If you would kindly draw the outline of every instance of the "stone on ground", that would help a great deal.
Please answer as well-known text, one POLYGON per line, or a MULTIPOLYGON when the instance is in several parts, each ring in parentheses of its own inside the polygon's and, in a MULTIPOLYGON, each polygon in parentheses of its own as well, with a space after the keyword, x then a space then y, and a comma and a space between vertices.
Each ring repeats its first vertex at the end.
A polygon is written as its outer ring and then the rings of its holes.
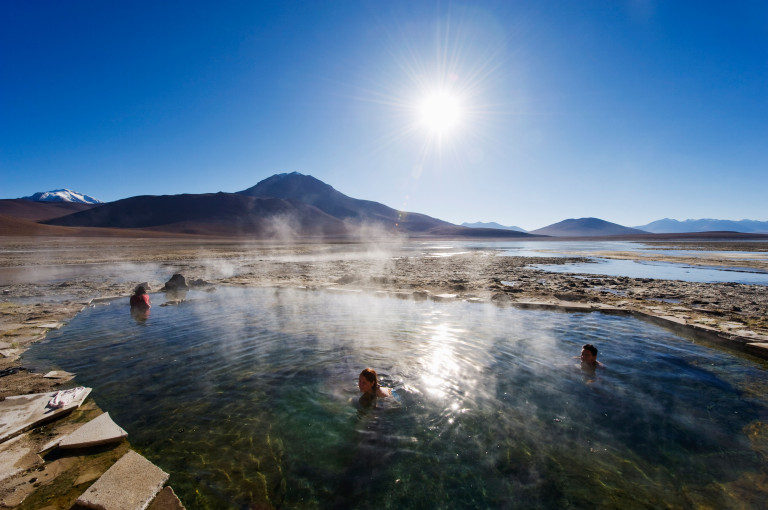
POLYGON ((60 417, 79 407, 91 392, 91 388, 85 388, 75 400, 58 409, 46 407, 48 403, 57 392, 41 393, 6 397, 0 404, 0 443, 5 441, 25 431, 44 423, 60 417))
POLYGON ((132 450, 127 453, 111 467, 77 499, 77 504, 89 508, 104 510, 145 510, 161 489, 170 476, 142 456, 132 450))
POLYGON ((62 382, 65 382, 73 378, 75 374, 64 371, 50 371, 43 375, 44 378, 63 380, 62 382))
POLYGON ((175 494, 173 490, 169 485, 161 490, 148 508, 148 510, 185 510, 181 502, 175 494))
POLYGON ((0 444, 0 481, 3 481, 36 465, 43 464, 43 460, 29 447, 28 441, 25 441, 25 436, 22 435, 0 444))
POLYGON ((127 432, 115 423, 111 418, 107 412, 103 414, 85 424, 60 440, 59 448, 80 448, 89 447, 114 442, 118 442, 128 436, 127 432))

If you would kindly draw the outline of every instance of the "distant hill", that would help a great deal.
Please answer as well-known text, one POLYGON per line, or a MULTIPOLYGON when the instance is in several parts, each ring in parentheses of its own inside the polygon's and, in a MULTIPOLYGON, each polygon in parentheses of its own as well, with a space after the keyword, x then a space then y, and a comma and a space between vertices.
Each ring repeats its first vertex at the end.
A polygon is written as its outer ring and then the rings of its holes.
POLYGON ((596 218, 581 218, 579 219, 567 219, 562 221, 530 232, 532 234, 546 235, 560 237, 592 237, 641 234, 647 233, 642 230, 626 227, 596 218))
POLYGON ((94 204, 77 203, 67 202, 37 202, 24 199, 0 199, 0 215, 5 215, 22 219, 36 221, 41 221, 63 216, 95 207, 94 204))
POLYGON ((0 235, 5 236, 12 236, 31 235, 36 236, 43 235, 47 235, 51 236, 56 235, 67 235, 67 229, 60 227, 42 225, 32 220, 1 214, 0 215, 0 235))
POLYGON ((680 221, 673 219, 666 218, 649 223, 646 225, 635 227, 653 233, 677 233, 700 232, 730 231, 748 233, 768 233, 768 221, 744 220, 735 221, 731 220, 705 219, 688 219, 684 221, 680 221))
POLYGON ((461 226, 472 228, 491 228, 496 229, 511 230, 521 232, 528 232, 520 227, 514 226, 507 226, 501 225, 495 222, 480 222, 470 223, 464 222, 461 226))
POLYGON ((99 204, 104 202, 84 194, 66 189, 60 189, 51 191, 34 193, 33 195, 26 197, 22 197, 22 199, 38 202, 65 202, 91 204, 99 204))
MULTIPOLYGON (((129 229, 113 229, 78 227, 66 227, 47 225, 30 220, 0 214, 0 236, 46 236, 65 237, 69 236, 76 237, 136 237, 136 231, 129 229)), ((157 232, 142 230, 141 237, 163 238, 174 237, 183 238, 190 237, 180 234, 165 232, 157 232)))

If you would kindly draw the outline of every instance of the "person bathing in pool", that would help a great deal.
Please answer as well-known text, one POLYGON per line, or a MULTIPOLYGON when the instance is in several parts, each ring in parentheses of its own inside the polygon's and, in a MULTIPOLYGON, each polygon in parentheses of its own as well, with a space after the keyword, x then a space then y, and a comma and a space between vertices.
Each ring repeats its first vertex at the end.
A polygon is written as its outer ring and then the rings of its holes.
POLYGON ((371 368, 366 368, 359 374, 358 387, 363 394, 360 398, 360 403, 364 405, 370 405, 376 397, 389 397, 392 393, 391 389, 380 386, 376 371, 371 368))
POLYGON ((151 301, 149 296, 146 291, 145 287, 141 285, 135 288, 135 293, 131 296, 129 301, 131 309, 131 311, 138 311, 147 312, 151 307, 151 301))
POLYGON ((601 366, 602 368, 603 364, 597 360, 598 349, 594 345, 590 344, 584 344, 581 351, 580 358, 581 364, 583 368, 594 369, 601 366))

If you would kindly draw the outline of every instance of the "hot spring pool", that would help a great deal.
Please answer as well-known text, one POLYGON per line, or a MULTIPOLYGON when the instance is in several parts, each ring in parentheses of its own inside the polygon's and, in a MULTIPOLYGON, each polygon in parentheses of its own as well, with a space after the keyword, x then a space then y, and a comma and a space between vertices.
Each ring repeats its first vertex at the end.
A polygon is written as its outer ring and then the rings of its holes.
POLYGON ((54 367, 77 373, 77 382, 94 388, 93 397, 128 433, 132 446, 171 474, 170 482, 187 508, 249 508, 268 502, 280 508, 617 508, 762 507, 765 500, 768 421, 766 365, 760 361, 705 346, 635 318, 599 314, 534 311, 463 302, 413 301, 355 293, 265 289, 220 288, 216 293, 190 293, 187 301, 177 306, 161 306, 163 295, 153 295, 155 305, 145 323, 131 318, 126 299, 88 309, 26 353, 24 363, 41 370, 54 367), (378 370, 384 385, 394 388, 396 395, 370 410, 358 406, 357 374, 367 365, 378 370), (583 342, 598 345, 605 368, 592 375, 581 371, 575 359, 583 342))

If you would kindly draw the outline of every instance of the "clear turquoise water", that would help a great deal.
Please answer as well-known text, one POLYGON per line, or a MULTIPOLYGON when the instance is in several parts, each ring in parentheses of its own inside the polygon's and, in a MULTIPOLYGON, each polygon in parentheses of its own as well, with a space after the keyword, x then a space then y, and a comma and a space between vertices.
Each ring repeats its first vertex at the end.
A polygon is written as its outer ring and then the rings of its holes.
POLYGON ((78 373, 77 383, 94 387, 93 397, 128 432, 131 445, 171 474, 170 482, 187 508, 252 508, 267 504, 282 508, 689 508, 705 504, 715 508, 762 508, 766 495, 755 480, 765 476, 768 410, 766 364, 703 345, 637 319, 593 313, 572 314, 514 309, 476 303, 413 301, 364 294, 265 289, 220 288, 214 294, 190 293, 182 305, 165 307, 159 294, 146 321, 132 319, 125 300, 87 310, 25 354, 26 366, 55 367, 78 373), (357 374, 366 366, 374 367, 397 395, 369 409, 358 406, 357 374), (605 368, 592 375, 581 371, 574 358, 586 342, 597 344, 605 368))

